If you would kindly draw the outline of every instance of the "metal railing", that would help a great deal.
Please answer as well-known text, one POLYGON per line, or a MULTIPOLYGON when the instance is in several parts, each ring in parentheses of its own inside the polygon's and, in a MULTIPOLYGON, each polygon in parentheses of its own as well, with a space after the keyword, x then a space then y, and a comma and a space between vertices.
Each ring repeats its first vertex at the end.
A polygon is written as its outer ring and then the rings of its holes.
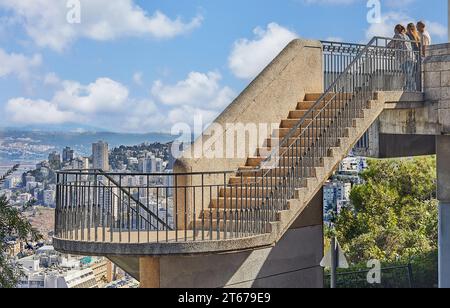
POLYGON ((289 200, 293 199, 297 190, 307 184, 307 180, 315 176, 316 167, 322 166, 324 157, 328 157, 330 148, 338 146, 340 138, 344 137, 356 118, 362 117, 369 101, 373 99, 375 91, 398 90, 421 91, 421 66, 419 54, 404 47, 410 42, 376 37, 366 46, 354 44, 324 43, 325 70, 329 76, 327 90, 304 114, 294 127, 273 138, 271 144, 267 146, 269 155, 260 154, 260 166, 251 170, 188 173, 152 174, 106 173, 101 170, 77 170, 59 172, 57 182, 56 237, 69 240, 128 243, 153 243, 221 240, 254 236, 271 233, 271 224, 277 220, 279 211, 288 210, 289 200))
MULTIPOLYGON (((359 44, 338 42, 322 41, 323 49, 324 84, 324 89, 328 89, 339 76, 345 71, 348 66, 364 49, 366 45, 359 44)), ((366 132, 360 140, 356 144, 354 150, 357 153, 361 153, 368 154, 371 142, 371 137, 369 132, 366 132)), ((417 64, 417 71, 421 71, 419 54, 417 51, 414 55, 418 58, 416 62, 417 64)), ((379 38, 379 43, 388 44, 391 40, 379 38)), ((417 79, 417 85, 421 85, 421 75, 416 73, 417 79)))
MULTIPOLYGON (((337 288, 350 288, 354 289, 373 288, 414 288, 413 264, 408 264, 404 265, 386 267, 382 267, 380 273, 382 279, 379 284, 369 284, 367 277, 370 272, 369 270, 347 271, 339 271, 337 274, 337 288)), ((325 288, 329 288, 331 284, 331 278, 329 274, 324 276, 324 282, 325 288)))
POLYGON ((332 84, 345 70, 352 62, 364 49, 367 45, 341 42, 321 41, 323 48, 323 60, 324 82, 324 89, 328 89, 332 84))

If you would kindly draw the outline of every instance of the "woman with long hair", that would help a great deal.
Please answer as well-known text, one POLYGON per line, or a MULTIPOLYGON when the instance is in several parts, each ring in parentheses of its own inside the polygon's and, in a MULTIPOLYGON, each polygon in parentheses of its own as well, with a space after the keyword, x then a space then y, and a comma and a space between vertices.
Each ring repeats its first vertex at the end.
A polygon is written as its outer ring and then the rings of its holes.
POLYGON ((414 42, 412 45, 414 51, 420 51, 420 41, 421 41, 419 32, 418 32, 416 27, 414 23, 410 23, 407 27, 407 34, 410 40, 414 42))

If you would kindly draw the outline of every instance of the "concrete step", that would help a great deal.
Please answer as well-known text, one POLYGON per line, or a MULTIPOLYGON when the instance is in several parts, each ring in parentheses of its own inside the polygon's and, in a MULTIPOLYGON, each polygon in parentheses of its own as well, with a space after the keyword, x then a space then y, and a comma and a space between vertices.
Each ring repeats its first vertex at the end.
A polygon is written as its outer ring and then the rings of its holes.
MULTIPOLYGON (((315 140, 316 139, 298 138, 290 138, 287 144, 295 146, 299 146, 303 147, 311 145, 315 140)), ((276 138, 269 138, 271 139, 267 139, 264 143, 264 145, 262 148, 272 149, 274 147, 278 147, 282 141, 284 139, 276 138)), ((339 146, 339 142, 334 145, 335 146, 339 146)))
MULTIPOLYGON (((305 130, 304 128, 303 128, 295 130, 292 136, 293 137, 299 137, 301 133, 302 134, 304 135, 302 137, 308 138, 313 138, 318 137, 325 133, 326 132, 325 128, 320 129, 318 128, 309 128, 305 130)), ((274 131, 272 135, 274 138, 283 138, 287 136, 290 132, 292 128, 281 128, 274 130, 274 131)), ((344 130, 344 137, 348 136, 348 131, 346 127, 344 130)))
MULTIPOLYGON (((300 120, 298 119, 286 119, 281 121, 280 128, 292 128, 299 124, 300 120)), ((334 119, 328 118, 326 119, 322 118, 320 120, 323 126, 325 126, 329 124, 334 119)), ((309 125, 313 122, 311 119, 308 119, 304 121, 303 120, 302 127, 305 127, 309 125)), ((315 121, 314 122, 314 123, 318 123, 319 120, 315 121)))
POLYGON ((229 211, 236 210, 249 209, 256 208, 262 204, 264 200, 264 196, 269 195, 271 190, 265 189, 266 190, 255 191, 253 188, 253 196, 249 198, 244 198, 226 197, 228 198, 223 197, 216 199, 211 200, 210 208, 215 210, 217 213, 217 208, 220 211, 228 210, 229 211))
MULTIPOLYGON (((287 167, 288 160, 296 161, 297 160, 302 161, 304 165, 318 166, 322 166, 323 162, 321 157, 316 157, 306 156, 300 157, 302 156, 295 157, 281 156, 277 158, 274 158, 278 160, 279 161, 268 162, 269 164, 266 169, 272 166, 275 167, 287 167)), ((249 157, 247 160, 246 165, 241 167, 260 167, 262 163, 266 160, 266 156, 262 157, 249 157)))
MULTIPOLYGON (((335 99, 336 98, 345 99, 349 99, 353 97, 353 93, 328 93, 325 98, 325 100, 335 99)), ((322 93, 309 93, 305 95, 305 101, 316 101, 324 94, 322 93)))
MULTIPOLYGON (((241 186, 241 188, 245 190, 250 189, 255 189, 255 186, 264 188, 269 187, 272 185, 274 186, 278 183, 284 183, 292 179, 298 179, 301 175, 299 174, 297 178, 297 172, 300 172, 300 170, 294 171, 288 176, 288 175, 283 176, 278 174, 273 173, 273 176, 261 177, 242 177, 238 176, 234 177, 230 177, 228 185, 237 187, 241 186)), ((303 176, 315 177, 316 173, 315 167, 304 168, 305 175, 303 176)), ((303 183, 299 183, 299 187, 302 187, 303 183)))
MULTIPOLYGON (((298 109, 300 110, 290 111, 288 118, 291 119, 302 119, 309 111, 309 109, 298 109)), ((339 115, 344 112, 343 111, 342 109, 329 109, 325 111, 323 117, 326 118, 330 118, 334 119, 336 117, 335 116, 339 115)), ((359 117, 363 117, 364 116, 362 112, 360 112, 355 116, 359 117)))
MULTIPOLYGON (((287 157, 300 156, 301 154, 305 154, 307 150, 305 146, 301 146, 293 145, 289 148, 287 147, 283 147, 279 148, 278 156, 282 156, 287 157)), ((271 148, 266 148, 262 147, 264 148, 258 148, 256 152, 256 156, 259 157, 266 157, 271 154, 271 153, 273 149, 271 148)), ((330 147, 328 146, 324 147, 320 146, 315 146, 313 145, 312 149, 320 149, 321 152, 326 153, 326 156, 330 156, 329 151, 330 147)))
MULTIPOLYGON (((274 176, 281 177, 290 175, 292 172, 292 168, 287 167, 285 168, 280 167, 280 168, 273 169, 267 168, 269 169, 264 169, 256 170, 255 168, 251 167, 243 167, 239 168, 240 173, 237 174, 237 178, 241 177, 246 178, 256 178, 264 176, 268 176, 269 177, 274 176)), ((300 167, 302 163, 299 159, 298 161, 294 161, 294 164, 298 164, 300 167)), ((308 176, 315 176, 315 173, 312 171, 308 173, 308 176)), ((303 164, 304 167, 307 161, 308 160, 304 159, 303 164)))
MULTIPOLYGON (((221 188, 219 192, 219 198, 226 198, 224 197, 231 198, 254 198, 257 193, 255 192, 266 190, 268 186, 264 186, 259 185, 255 187, 254 185, 247 185, 241 186, 239 181, 232 187, 230 186, 221 188)), ((303 182, 300 183, 299 188, 307 185, 309 179, 313 179, 312 173, 314 175, 317 171, 312 172, 312 168, 308 173, 312 175, 304 174, 305 178, 303 182)), ((277 186, 275 182, 270 187, 275 190, 277 186)))

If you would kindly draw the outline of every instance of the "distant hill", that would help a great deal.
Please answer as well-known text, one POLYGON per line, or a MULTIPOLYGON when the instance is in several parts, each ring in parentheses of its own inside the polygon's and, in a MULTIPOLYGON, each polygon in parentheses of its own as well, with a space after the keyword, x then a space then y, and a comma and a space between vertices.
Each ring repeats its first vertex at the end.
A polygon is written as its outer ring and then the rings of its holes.
POLYGON ((64 147, 68 146, 74 149, 78 155, 91 155, 91 144, 100 140, 108 142, 111 148, 123 145, 127 146, 136 145, 144 143, 169 143, 178 137, 169 134, 159 133, 134 134, 122 133, 100 132, 76 132, 28 130, 9 128, 0 130, 0 162, 19 161, 36 161, 46 159, 49 152, 56 151, 61 151, 64 147))

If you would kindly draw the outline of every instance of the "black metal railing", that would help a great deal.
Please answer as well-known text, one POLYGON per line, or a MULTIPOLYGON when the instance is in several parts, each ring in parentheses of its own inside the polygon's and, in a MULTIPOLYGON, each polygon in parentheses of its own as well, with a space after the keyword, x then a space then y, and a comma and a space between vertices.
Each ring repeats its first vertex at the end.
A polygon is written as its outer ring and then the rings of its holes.
POLYGON ((99 170, 67 170, 57 174, 57 200, 55 233, 58 238, 78 241, 130 243, 215 240, 245 237, 266 233, 268 220, 264 209, 259 206, 259 191, 251 185, 247 185, 245 189, 247 195, 244 202, 232 198, 239 191, 240 199, 244 200, 240 184, 233 185, 230 180, 235 176, 235 172, 170 173, 150 174, 124 173, 110 173, 99 170))
POLYGON ((305 185, 315 176, 316 168, 323 165, 323 158, 328 156, 331 148, 338 146, 341 138, 346 136, 348 129, 353 126, 354 121, 362 116, 375 92, 390 90, 421 91, 421 66, 419 53, 405 48, 407 41, 376 37, 367 45, 324 42, 325 82, 328 86, 325 92, 291 129, 280 130, 267 145, 266 154, 259 148, 259 166, 251 170, 245 169, 215 172, 144 174, 128 173, 110 173, 99 170, 74 170, 58 172, 57 181, 57 200, 55 233, 57 238, 82 241, 129 243, 153 243, 221 240, 225 239, 242 238, 270 233, 272 224, 277 221, 279 212, 289 209, 289 200, 293 199, 297 190, 305 185))
POLYGON ((364 49, 367 45, 360 44, 340 42, 322 41, 323 51, 323 60, 324 82, 324 89, 328 89, 331 85, 346 69, 352 62, 364 49))

